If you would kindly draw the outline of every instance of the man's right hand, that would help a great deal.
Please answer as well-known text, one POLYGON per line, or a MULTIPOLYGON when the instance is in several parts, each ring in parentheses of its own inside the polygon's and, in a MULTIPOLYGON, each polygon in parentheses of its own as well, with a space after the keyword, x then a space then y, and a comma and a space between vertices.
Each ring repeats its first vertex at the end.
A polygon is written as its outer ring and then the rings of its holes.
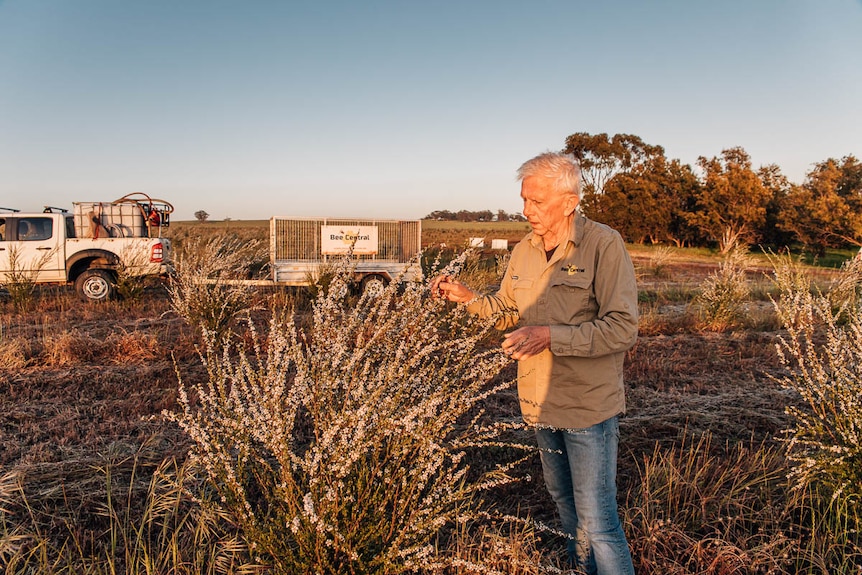
POLYGON ((433 297, 441 298, 458 303, 465 303, 475 298, 476 294, 467 286, 461 283, 456 279, 447 275, 438 275, 431 281, 431 292, 433 297))

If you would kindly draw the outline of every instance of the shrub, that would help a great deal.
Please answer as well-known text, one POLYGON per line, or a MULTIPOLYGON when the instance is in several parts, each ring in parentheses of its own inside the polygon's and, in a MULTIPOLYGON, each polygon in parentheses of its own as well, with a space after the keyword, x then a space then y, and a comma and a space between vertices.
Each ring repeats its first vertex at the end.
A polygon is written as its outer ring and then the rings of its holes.
MULTIPOLYGON (((339 265, 330 261, 326 261, 319 264, 314 271, 309 271, 305 275, 306 284, 301 291, 311 300, 315 299, 321 294, 326 292, 338 272, 339 265)), ((358 291, 355 280, 352 279, 351 287, 354 291, 358 291)))
POLYGON ((749 289, 746 276, 746 270, 749 266, 748 256, 744 249, 736 248, 729 252, 719 266, 718 271, 709 275, 704 283, 703 289, 697 300, 700 306, 701 318, 705 328, 719 331, 724 330, 738 322, 742 304, 749 298, 749 289))
POLYGON ((779 341, 778 350, 781 361, 790 371, 778 380, 783 385, 797 394, 803 405, 789 405, 785 410, 793 418, 793 427, 787 431, 786 440, 789 457, 794 465, 791 476, 797 488, 824 484, 836 497, 857 501, 862 493, 862 377, 859 367, 862 363, 862 309, 855 298, 848 298, 847 293, 855 293, 859 286, 860 279, 855 266, 847 266, 838 273, 844 275, 832 284, 833 289, 824 293, 812 288, 810 280, 791 265, 777 266, 775 272, 776 282, 781 292, 774 306, 787 333, 779 341), (837 285, 841 293, 834 292, 837 285))
POLYGON ((862 446, 859 439, 862 426, 862 374, 858 371, 862 357, 862 309, 858 297, 860 286, 859 263, 847 263, 824 292, 816 286, 799 261, 787 256, 771 258, 777 295, 772 300, 778 317, 786 332, 779 339, 777 350, 786 374, 775 379, 793 394, 793 401, 784 409, 793 422, 782 438, 791 467, 788 478, 797 497, 798 523, 806 535, 796 561, 801 573, 846 573, 858 571, 862 555, 860 532, 862 521, 858 508, 862 487, 862 446))
POLYGON ((142 297, 148 276, 140 275, 140 270, 145 269, 149 264, 149 254, 145 251, 127 247, 122 250, 118 259, 115 271, 115 289, 121 299, 133 302, 139 301, 142 297))
POLYGON ((191 238, 185 242, 182 250, 175 259, 175 272, 171 278, 168 288, 172 309, 195 328, 201 328, 214 337, 224 338, 238 314, 247 310, 251 301, 250 287, 233 281, 247 276, 250 263, 260 258, 258 252, 263 250, 263 242, 244 242, 222 236, 207 238, 191 238))
POLYGON ((5 279, 0 284, 9 294, 11 300, 17 309, 25 309, 33 300, 39 274, 44 267, 49 264, 56 251, 56 248, 42 253, 35 259, 28 264, 22 260, 22 254, 18 245, 11 242, 8 246, 8 270, 5 275, 5 279))
POLYGON ((661 246, 654 250, 649 257, 648 269, 653 276, 659 278, 664 278, 669 277, 669 267, 673 260, 675 253, 675 249, 670 246, 661 246))
POLYGON ((297 318, 272 319, 265 337, 250 323, 253 336, 250 347, 220 345, 211 333, 205 336, 206 381, 190 386, 180 381, 180 413, 167 413, 193 439, 192 455, 206 474, 214 494, 212 501, 232 516, 252 550, 281 573, 404 573, 465 562, 435 551, 435 541, 446 530, 468 519, 482 507, 477 497, 485 488, 511 480, 507 466, 470 470, 469 452, 498 440, 503 425, 483 424, 477 404, 509 383, 496 383, 494 377, 510 359, 498 350, 484 351, 477 346, 491 324, 476 321, 461 307, 430 298, 426 284, 410 283, 400 289, 394 281, 378 297, 349 297, 349 264, 344 265, 314 302, 307 331, 299 332, 297 318))
POLYGON ((862 258, 851 258, 842 265, 841 271, 831 284, 828 291, 828 295, 832 308, 841 319, 847 319, 851 317, 854 310, 862 304, 862 267, 862 258))

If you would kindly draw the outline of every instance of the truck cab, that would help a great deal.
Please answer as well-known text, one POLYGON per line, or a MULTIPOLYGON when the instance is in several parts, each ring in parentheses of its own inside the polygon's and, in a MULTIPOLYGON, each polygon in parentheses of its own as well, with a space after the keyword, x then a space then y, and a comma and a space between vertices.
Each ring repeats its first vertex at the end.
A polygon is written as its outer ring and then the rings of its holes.
POLYGON ((74 234, 74 228, 71 216, 50 213, 40 214, 22 214, 14 213, 0 213, 0 282, 8 280, 8 274, 16 270, 30 271, 38 275, 38 282, 66 282, 67 278, 64 256, 65 238, 70 231, 74 234))

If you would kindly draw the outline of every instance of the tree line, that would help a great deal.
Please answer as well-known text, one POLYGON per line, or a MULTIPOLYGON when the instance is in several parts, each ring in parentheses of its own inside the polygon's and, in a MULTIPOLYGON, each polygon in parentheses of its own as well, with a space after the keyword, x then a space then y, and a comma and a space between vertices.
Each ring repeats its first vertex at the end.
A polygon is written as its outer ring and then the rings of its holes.
POLYGON ((467 210, 460 210, 456 212, 452 212, 448 210, 434 210, 423 218, 427 220, 450 221, 477 222, 504 221, 516 221, 523 222, 527 220, 521 213, 508 213, 504 210, 500 209, 495 212, 488 210, 473 211, 467 210))
POLYGON ((803 247, 822 255, 826 249, 862 245, 862 163, 851 154, 839 159, 830 158, 815 164, 801 184, 791 183, 776 164, 754 167, 749 156, 742 147, 727 148, 717 157, 699 157, 695 167, 666 157, 662 146, 646 144, 639 136, 627 134, 590 134, 581 132, 567 136, 563 152, 572 154, 580 161, 583 181, 581 209, 586 216, 616 228, 629 243, 672 243, 678 246, 717 247, 724 251, 737 244, 761 245, 779 248, 790 246, 803 247))

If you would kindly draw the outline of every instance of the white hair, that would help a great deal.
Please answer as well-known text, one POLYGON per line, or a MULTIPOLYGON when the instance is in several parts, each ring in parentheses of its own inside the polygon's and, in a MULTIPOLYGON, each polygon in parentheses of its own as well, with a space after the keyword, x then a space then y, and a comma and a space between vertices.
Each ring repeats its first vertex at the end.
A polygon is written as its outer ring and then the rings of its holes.
POLYGON ((545 152, 523 163, 517 171, 517 179, 522 180, 528 177, 542 177, 554 180, 554 187, 558 193, 570 193, 580 197, 581 185, 581 172, 579 162, 571 155, 552 152, 545 152))

